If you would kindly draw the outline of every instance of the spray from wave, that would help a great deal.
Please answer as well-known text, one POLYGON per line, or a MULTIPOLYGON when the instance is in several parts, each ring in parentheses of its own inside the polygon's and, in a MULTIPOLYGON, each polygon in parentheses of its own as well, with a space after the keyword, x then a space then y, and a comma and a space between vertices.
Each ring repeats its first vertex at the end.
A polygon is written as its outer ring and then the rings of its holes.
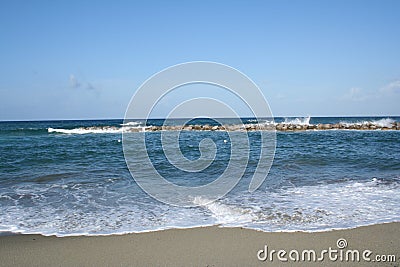
POLYGON ((133 121, 135 122, 129 122, 125 124, 119 124, 123 127, 107 126, 103 126, 85 127, 81 127, 70 129, 57 128, 59 129, 51 128, 47 129, 49 133, 53 133, 74 134, 96 134, 117 133, 121 133, 125 131, 130 131, 134 130, 139 131, 144 131, 149 127, 147 126, 143 126, 142 122, 137 122, 133 121))
POLYGON ((122 126, 135 126, 133 127, 137 126, 141 126, 142 124, 141 122, 133 121, 131 122, 130 122, 119 124, 122 126))
POLYGON ((73 134, 83 134, 96 133, 94 134, 103 133, 122 133, 123 128, 109 127, 93 127, 87 128, 79 127, 81 128, 67 129, 60 129, 48 128, 48 132, 50 133, 54 133, 73 134))
POLYGON ((309 115, 308 117, 298 118, 291 119, 285 118, 284 122, 282 123, 284 124, 301 125, 310 125, 310 121, 311 117, 309 115))
POLYGON ((378 127, 382 127, 391 128, 395 122, 396 121, 390 118, 382 118, 384 119, 365 121, 367 120, 361 121, 350 122, 342 121, 341 120, 340 124, 350 127, 354 125, 360 126, 369 125, 373 125, 378 127))

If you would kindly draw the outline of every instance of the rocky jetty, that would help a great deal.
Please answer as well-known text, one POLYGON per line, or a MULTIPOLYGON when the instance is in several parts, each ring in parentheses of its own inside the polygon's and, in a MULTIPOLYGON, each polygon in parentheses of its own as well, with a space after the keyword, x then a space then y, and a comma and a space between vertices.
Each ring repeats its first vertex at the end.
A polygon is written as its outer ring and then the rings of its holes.
POLYGON ((311 131, 319 130, 317 131, 326 130, 400 130, 400 122, 395 122, 384 126, 371 123, 359 123, 347 124, 343 123, 327 124, 289 124, 285 123, 269 124, 254 124, 232 125, 220 125, 216 126, 205 124, 207 125, 197 125, 171 126, 159 126, 137 127, 124 127, 123 132, 144 132, 167 131, 238 131, 268 131, 272 130, 281 131, 311 131))

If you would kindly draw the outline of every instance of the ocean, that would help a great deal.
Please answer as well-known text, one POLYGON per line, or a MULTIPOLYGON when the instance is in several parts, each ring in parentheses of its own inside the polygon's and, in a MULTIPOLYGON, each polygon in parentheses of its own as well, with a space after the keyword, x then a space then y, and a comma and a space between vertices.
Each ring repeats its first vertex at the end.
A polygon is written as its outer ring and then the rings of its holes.
MULTIPOLYGON (((226 168, 230 160, 229 137, 225 131, 182 131, 179 143, 182 154, 192 160, 200 157, 199 142, 205 138, 213 140, 217 149, 214 162, 201 172, 185 172, 171 165, 164 155, 160 140, 160 132, 149 132, 150 126, 161 126, 164 120, 133 121, 127 126, 120 120, 80 120, 0 122, 0 233, 14 233, 64 236, 79 235, 105 235, 152 231, 174 228, 188 228, 201 226, 242 227, 264 231, 320 231, 349 228, 380 223, 400 221, 400 130, 354 130, 342 129, 295 131, 277 131, 275 157, 267 178, 255 192, 248 192, 249 183, 259 160, 259 131, 247 132, 251 150, 246 169, 241 180, 227 195, 210 204, 207 199, 195 198, 196 207, 182 207, 165 204, 146 194, 130 175, 124 156, 122 143, 122 132, 126 127, 136 127, 141 131, 133 134, 146 134, 148 154, 158 172, 171 182, 179 185, 192 186, 204 185, 216 179, 226 168)), ((318 124, 373 125, 384 127, 400 121, 400 117, 310 117, 304 118, 275 118, 275 122, 300 125, 318 124)), ((205 125, 214 123, 206 119, 195 119, 194 124, 205 125)), ((253 118, 243 118, 245 124, 255 123, 253 118)), ((176 120, 177 126, 182 121, 176 120)))

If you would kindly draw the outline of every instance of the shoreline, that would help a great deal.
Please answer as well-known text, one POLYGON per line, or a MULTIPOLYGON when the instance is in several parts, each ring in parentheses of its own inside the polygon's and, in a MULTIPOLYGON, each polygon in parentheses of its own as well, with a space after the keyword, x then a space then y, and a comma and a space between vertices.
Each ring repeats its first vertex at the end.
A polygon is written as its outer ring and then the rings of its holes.
POLYGON ((326 266, 363 266, 367 264, 373 266, 398 266, 400 261, 400 222, 393 222, 340 230, 332 230, 320 232, 265 232, 249 229, 212 226, 183 229, 172 229, 150 232, 102 236, 77 236, 61 237, 23 234, 0 236, 0 266, 137 266, 276 266, 292 264, 296 266, 318 266, 322 263, 326 266), (326 256, 323 261, 311 262, 294 261, 282 262, 275 257, 271 260, 261 261, 257 258, 257 253, 267 247, 271 250, 284 250, 288 252, 292 250, 315 250, 319 256, 319 251, 330 248, 337 249, 337 240, 343 237, 347 242, 347 247, 342 250, 369 250, 373 252, 370 259, 377 255, 396 255, 396 262, 379 263, 375 262, 366 262, 362 259, 358 262, 332 261, 326 256))
POLYGON ((32 233, 16 232, 8 231, 0 232, 0 238, 4 236, 35 236, 52 237, 61 238, 84 237, 102 237, 117 236, 134 235, 141 234, 154 233, 173 230, 185 230, 209 228, 220 228, 237 229, 241 229, 265 233, 305 233, 309 234, 316 233, 321 233, 335 231, 340 231, 351 230, 359 228, 372 226, 377 225, 395 224, 400 223, 400 221, 389 221, 387 222, 381 222, 359 225, 358 226, 346 227, 329 228, 309 230, 300 230, 296 229, 290 230, 265 230, 243 226, 226 226, 222 224, 199 225, 195 226, 181 227, 175 227, 161 228, 152 230, 148 230, 127 232, 105 233, 96 233, 94 234, 80 233, 61 235, 54 234, 32 233))

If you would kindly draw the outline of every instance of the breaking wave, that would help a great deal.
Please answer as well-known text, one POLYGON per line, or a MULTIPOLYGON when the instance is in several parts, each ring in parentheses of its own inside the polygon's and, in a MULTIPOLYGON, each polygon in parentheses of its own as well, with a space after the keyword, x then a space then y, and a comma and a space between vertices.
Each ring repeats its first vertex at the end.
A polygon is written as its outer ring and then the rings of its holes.
POLYGON ((292 119, 285 118, 284 122, 282 123, 284 124, 301 125, 308 125, 310 124, 310 120, 311 118, 309 115, 308 117, 298 118, 293 118, 295 119, 291 118, 292 119))
POLYGON ((122 133, 123 129, 124 128, 108 127, 92 127, 88 128, 80 127, 81 128, 69 129, 58 129, 48 128, 48 132, 50 133, 54 133, 73 134, 78 134, 103 133, 122 133))
POLYGON ((256 219, 256 218, 250 209, 243 208, 232 205, 223 204, 218 201, 213 202, 207 199, 199 197, 193 199, 193 203, 211 212, 212 217, 216 218, 216 223, 219 224, 238 225, 251 222, 256 219))
POLYGON ((374 125, 378 127, 385 127, 389 128, 392 127, 393 123, 396 121, 390 118, 381 118, 383 119, 375 120, 368 120, 352 122, 345 121, 341 121, 340 124, 350 127, 354 125, 360 126, 367 125, 374 125))

